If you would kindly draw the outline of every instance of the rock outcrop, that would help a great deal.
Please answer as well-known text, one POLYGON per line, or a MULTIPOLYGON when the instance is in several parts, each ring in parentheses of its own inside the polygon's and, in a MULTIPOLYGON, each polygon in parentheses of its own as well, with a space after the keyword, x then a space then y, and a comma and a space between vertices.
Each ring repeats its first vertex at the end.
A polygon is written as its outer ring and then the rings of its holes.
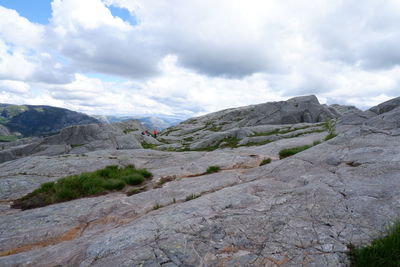
POLYGON ((77 154, 91 151, 107 149, 135 149, 142 148, 142 143, 157 144, 161 144, 153 137, 141 135, 144 128, 140 122, 133 120, 131 121, 114 123, 112 124, 93 124, 72 126, 62 129, 59 134, 43 138, 36 139, 32 139, 32 142, 27 141, 27 143, 16 142, 14 147, 8 143, 0 153, 0 162, 3 162, 31 155, 43 155, 52 156, 64 154, 77 154))
POLYGON ((215 127, 219 127, 223 130, 226 130, 238 127, 245 127, 269 124, 270 125, 290 124, 301 123, 312 123, 323 122, 327 120, 339 117, 339 115, 336 109, 320 104, 315 95, 308 96, 296 97, 286 101, 272 102, 262 104, 224 110, 188 120, 182 123, 183 124, 206 126, 210 128, 215 127))
POLYGON ((286 101, 273 102, 256 105, 224 110, 188 120, 183 122, 176 126, 168 128, 161 133, 161 141, 167 144, 158 147, 158 149, 165 150, 206 150, 212 148, 223 148, 227 143, 227 139, 234 140, 239 145, 258 144, 277 140, 295 135, 300 135, 313 132, 324 131, 322 124, 328 120, 340 118, 344 115, 363 112, 352 106, 330 105, 332 106, 321 105, 315 95, 292 98, 286 101))
MULTIPOLYGON (((100 150, 82 154, 54 156, 32 156, 0 164, 0 266, 257 266, 348 266, 347 253, 349 244, 360 245, 367 244, 400 216, 400 159, 399 106, 378 114, 371 112, 353 112, 337 123, 338 136, 286 159, 279 160, 278 154, 281 149, 310 144, 324 139, 326 132, 312 131, 298 135, 294 131, 304 131, 312 127, 319 128, 318 124, 291 124, 284 127, 297 130, 284 133, 279 125, 258 125, 260 133, 278 131, 289 136, 262 145, 220 149, 210 152, 170 152, 151 150, 100 150), (36 209, 24 211, 9 209, 10 202, 38 187, 41 183, 55 180, 63 176, 96 170, 112 164, 124 165, 133 164, 139 168, 146 168, 154 174, 153 183, 168 176, 169 182, 160 187, 151 187, 146 191, 130 196, 116 192, 107 195, 70 201, 36 209), (205 170, 212 165, 218 165, 222 169, 219 173, 205 174, 205 170), (272 158, 272 163, 260 167, 260 162, 267 157, 272 158)), ((236 136, 246 136, 248 128, 236 130, 236 136)), ((390 109, 381 105, 380 109, 390 109)))

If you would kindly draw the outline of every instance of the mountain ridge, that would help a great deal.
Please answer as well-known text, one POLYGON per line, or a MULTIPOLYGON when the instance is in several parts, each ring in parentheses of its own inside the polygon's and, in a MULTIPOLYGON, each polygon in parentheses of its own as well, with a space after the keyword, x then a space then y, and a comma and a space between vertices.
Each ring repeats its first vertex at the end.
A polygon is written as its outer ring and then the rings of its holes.
POLYGON ((8 128, 9 131, 26 137, 33 136, 48 135, 57 132, 63 128, 68 126, 95 123, 99 123, 99 121, 85 114, 62 108, 44 105, 20 105, 6 104, 0 103, 0 124, 8 128))

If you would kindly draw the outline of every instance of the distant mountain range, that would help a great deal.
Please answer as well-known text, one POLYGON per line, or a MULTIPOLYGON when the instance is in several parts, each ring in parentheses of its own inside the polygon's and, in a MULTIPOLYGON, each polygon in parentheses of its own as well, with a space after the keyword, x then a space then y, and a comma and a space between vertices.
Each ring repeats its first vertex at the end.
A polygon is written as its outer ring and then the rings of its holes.
POLYGON ((91 116, 95 118, 98 120, 103 123, 110 123, 127 121, 132 119, 139 120, 147 129, 151 130, 155 129, 159 131, 163 130, 169 127, 174 126, 183 121, 183 119, 171 116, 165 116, 161 115, 153 116, 110 116, 96 115, 91 116))
POLYGON ((0 104, 0 124, 4 134, 6 132, 5 127, 14 135, 25 136, 23 137, 45 135, 54 133, 68 126, 95 123, 100 123, 97 119, 82 113, 77 112, 62 108, 40 105, 41 106, 25 105, 0 104))

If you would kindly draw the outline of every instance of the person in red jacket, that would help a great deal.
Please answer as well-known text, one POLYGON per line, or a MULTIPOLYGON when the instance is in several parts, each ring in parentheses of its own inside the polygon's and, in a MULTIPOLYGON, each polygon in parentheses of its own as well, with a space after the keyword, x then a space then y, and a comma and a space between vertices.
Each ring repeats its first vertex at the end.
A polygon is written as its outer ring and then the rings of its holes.
POLYGON ((157 131, 155 129, 153 133, 154 134, 154 138, 157 138, 157 131))

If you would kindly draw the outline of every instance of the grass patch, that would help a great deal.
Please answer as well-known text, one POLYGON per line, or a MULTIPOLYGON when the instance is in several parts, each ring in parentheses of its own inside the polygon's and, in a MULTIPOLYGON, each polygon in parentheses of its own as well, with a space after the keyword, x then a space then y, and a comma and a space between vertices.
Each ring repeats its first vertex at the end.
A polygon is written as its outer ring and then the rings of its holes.
POLYGON ((314 146, 321 144, 321 141, 317 140, 319 141, 314 141, 313 143, 313 147, 314 146))
POLYGON ((153 175, 145 169, 137 169, 132 165, 127 166, 122 168, 115 165, 112 165, 94 172, 88 173, 83 173, 79 175, 67 176, 55 182, 50 182, 42 184, 41 187, 15 201, 12 206, 14 208, 29 209, 46 206, 51 204, 63 202, 84 197, 100 195, 108 192, 109 191, 121 190, 130 185, 137 185, 141 184, 153 175))
POLYGON ((156 144, 144 143, 146 142, 142 143, 142 147, 145 149, 153 149, 157 147, 157 145, 156 144))
POLYGON ((251 142, 241 145, 242 146, 259 146, 267 144, 273 142, 269 140, 264 140, 266 141, 256 142, 251 142))
POLYGON ((272 162, 272 159, 270 158, 267 158, 263 159, 259 166, 262 166, 268 164, 272 162))
POLYGON ((185 200, 185 201, 189 201, 197 198, 201 196, 201 195, 192 194, 188 196, 187 196, 185 200))
POLYGON ((353 245, 349 245, 350 252, 348 253, 351 264, 351 266, 357 267, 382 266, 400 266, 400 222, 398 222, 388 230, 385 236, 374 240, 370 245, 365 247, 357 248, 353 245))
POLYGON ((306 146, 301 146, 290 148, 284 149, 279 152, 280 159, 282 159, 291 156, 308 149, 312 147, 314 145, 304 145, 306 146))
POLYGON ((0 142, 12 142, 17 140, 18 138, 15 136, 0 136, 0 142))
POLYGON ((332 133, 328 133, 328 134, 324 139, 324 141, 327 141, 334 138, 338 135, 338 134, 334 132, 332 133))
POLYGON ((209 166, 206 171, 207 174, 215 173, 220 171, 221 170, 220 166, 209 166))
POLYGON ((131 132, 137 131, 139 129, 126 129, 122 131, 124 132, 122 133, 127 134, 131 132))
POLYGON ((338 135, 335 130, 335 124, 333 120, 329 120, 324 123, 324 128, 328 131, 328 135, 323 139, 326 141, 332 139, 338 135))
POLYGON ((225 143, 223 145, 223 147, 227 147, 234 148, 238 147, 238 142, 241 140, 235 137, 230 137, 228 138, 223 139, 219 145, 221 145, 221 143, 225 143))

